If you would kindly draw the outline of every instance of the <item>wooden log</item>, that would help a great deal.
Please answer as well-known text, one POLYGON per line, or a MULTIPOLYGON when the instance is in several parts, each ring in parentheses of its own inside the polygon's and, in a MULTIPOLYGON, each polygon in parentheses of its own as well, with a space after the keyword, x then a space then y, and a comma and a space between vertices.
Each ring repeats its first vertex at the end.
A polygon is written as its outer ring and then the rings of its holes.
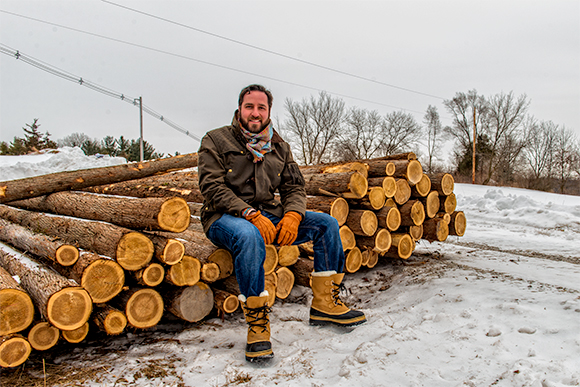
POLYGON ((299 257, 300 251, 297 245, 288 245, 286 246, 282 246, 278 247, 278 253, 277 251, 278 259, 278 264, 281 266, 289 266, 295 263, 299 257))
POLYGON ((139 198, 107 196, 83 192, 73 191, 71 192, 61 192, 24 200, 10 202, 11 206, 33 211, 46 212, 85 219, 98 220, 137 230, 165 230, 173 232, 180 232, 186 230, 190 222, 190 212, 189 207, 184 199, 175 197, 171 198, 139 198))
POLYGON ((46 175, 1 182, 0 187, 0 203, 4 203, 17 200, 30 198, 61 191, 72 190, 77 190, 87 187, 134 179, 152 175, 158 172, 174 169, 183 169, 197 166, 197 153, 182 155, 169 158, 105 167, 55 173, 46 175))
POLYGON ((154 248, 154 256, 162 263, 169 265, 175 265, 181 261, 185 253, 185 249, 184 245, 180 240, 171 238, 166 238, 158 235, 146 233, 146 237, 152 241, 154 248))
POLYGON ((439 218, 434 218, 426 220, 423 224, 423 230, 424 228, 423 238, 430 242, 437 241, 441 242, 446 240, 449 234, 449 228, 447 223, 443 219, 439 218))
POLYGON ((423 224, 416 226, 410 226, 408 230, 409 235, 413 238, 414 241, 416 241, 422 238, 423 234, 423 224))
POLYGON ((306 175, 304 176, 306 184, 305 187, 307 195, 319 195, 325 192, 329 192, 333 194, 339 194, 350 197, 359 198, 363 197, 366 193, 368 189, 368 182, 366 178, 358 172, 342 172, 344 173, 321 174, 306 175))
POLYGON ((386 252, 390 247, 392 242, 390 232, 384 228, 380 228, 374 236, 370 237, 356 237, 357 246, 360 250, 364 252, 364 250, 371 249, 380 253, 386 252))
POLYGON ((465 215, 463 211, 455 211, 450 215, 449 230, 449 235, 463 236, 465 232, 466 228, 466 219, 465 215))
POLYGON ((396 186, 397 188, 394 196, 393 197, 394 201, 399 205, 406 203, 410 199, 411 195, 411 189, 409 183, 406 179, 400 178, 396 180, 396 186))
POLYGON ((366 247, 362 247, 358 245, 358 240, 357 242, 357 246, 361 251, 361 255, 362 259, 361 260, 361 264, 362 266, 366 266, 368 262, 369 258, 369 251, 372 251, 372 248, 366 247))
POLYGON ((42 233, 60 238, 64 241, 96 253, 114 258, 125 270, 137 270, 146 266, 153 256, 154 246, 150 239, 141 233, 107 223, 96 221, 89 221, 76 218, 49 215, 18 209, 4 205, 0 205, 0 217, 42 233))
POLYGON ((239 301, 237 296, 230 293, 224 290, 213 288, 214 296, 214 304, 215 308, 219 311, 221 316, 227 313, 233 313, 238 309, 239 305, 239 301))
POLYGON ((456 195, 453 193, 449 194, 451 195, 445 196, 439 196, 440 206, 439 208, 446 213, 450 214, 454 212, 456 210, 457 204, 456 195))
POLYGON ((368 236, 372 236, 376 231, 378 227, 378 222, 376 214, 373 211, 352 209, 349 213, 346 223, 345 223, 355 235, 368 236))
POLYGON ((96 305, 93 315, 93 321, 98 328, 100 330, 104 332, 108 335, 119 335, 125 330, 127 323, 127 319, 124 313, 118 309, 106 304, 102 304, 97 306, 96 305))
POLYGON ((425 211, 424 206, 421 201, 417 200, 409 200, 399 208, 401 219, 401 226, 418 226, 422 224, 425 219, 425 211))
POLYGON ((386 229, 390 231, 396 231, 400 226, 402 221, 401 214, 395 204, 391 206, 386 206, 377 212, 376 213, 378 227, 386 229))
POLYGON ((125 283, 125 273, 122 267, 110 257, 103 256, 87 251, 81 251, 78 261, 73 266, 63 267, 52 267, 58 272, 67 278, 69 278, 80 284, 89 294, 93 303, 102 303, 107 302, 120 293, 125 283))
POLYGON ((156 263, 151 263, 146 267, 137 271, 131 272, 129 273, 138 285, 143 286, 154 287, 162 283, 165 277, 165 271, 164 267, 160 264, 156 263))
POLYGON ((89 330, 89 325, 87 321, 83 326, 74 330, 64 331, 61 332, 62 337, 68 342, 71 343, 78 343, 82 341, 87 337, 89 330))
POLYGON ((289 296, 292 289, 294 285, 295 278, 293 272, 287 267, 281 266, 275 271, 277 279, 276 288, 275 286, 276 292, 276 297, 281 299, 285 299, 289 296))
POLYGON ((355 235, 347 225, 343 226, 339 228, 339 233, 342 245, 344 250, 353 249, 356 245, 356 239, 355 235))
POLYGON ((265 245, 265 260, 263 265, 264 267, 264 271, 266 275, 271 273, 274 272, 278 264, 279 259, 277 250, 275 246, 271 245, 267 244, 269 245, 265 245))
POLYGON ((30 296, 42 317, 59 329, 68 330, 77 329, 87 321, 92 310, 92 301, 87 291, 81 287, 76 281, 66 278, 52 270, 47 266, 33 260, 29 257, 8 248, 0 247, 0 265, 13 276, 17 275, 20 279, 20 285, 30 296))
POLYGON ((341 164, 322 167, 321 173, 335 173, 354 172, 358 172, 366 178, 368 175, 368 170, 369 166, 361 162, 355 161, 353 162, 349 162, 341 164))
POLYGON ((154 182, 150 185, 144 184, 135 180, 126 182, 85 188, 83 191, 110 195, 125 196, 140 198, 159 198, 178 197, 188 202, 203 202, 203 197, 198 186, 197 181, 194 186, 188 188, 178 187, 182 184, 176 183, 173 185, 166 185, 154 182))
POLYGON ((422 178, 421 179, 418 183, 411 187, 411 197, 418 198, 427 196, 431 190, 431 181, 427 174, 423 174, 422 178))
POLYGON ((423 203, 425 209, 425 213, 428 218, 434 218, 439 211, 440 207, 440 203, 439 196, 438 192, 433 190, 426 197, 418 199, 423 203))
POLYGON ((195 283, 195 285, 173 290, 163 295, 166 302, 167 310, 177 317, 189 322, 196 322, 200 321, 210 313, 214 306, 214 294, 208 285, 202 282, 195 283))
POLYGON ((35 350, 42 351, 48 350, 56 345, 60 337, 60 330, 49 323, 45 321, 41 321, 34 324, 29 331, 27 340, 30 344, 35 350))
POLYGON ((131 288, 123 292, 112 301, 117 308, 124 312, 129 325, 135 328, 143 329, 155 326, 160 320, 163 314, 164 308, 164 303, 162 297, 156 290, 149 288, 131 288))
POLYGON ((390 175, 386 177, 380 177, 372 178, 368 179, 369 187, 382 187, 386 198, 392 198, 395 196, 397 189, 396 179, 390 175))
POLYGON ((294 265, 287 267, 294 273, 295 283, 296 284, 307 287, 311 287, 311 275, 314 270, 314 262, 308 258, 304 258, 300 257, 294 265))
POLYGON ((193 286, 200 280, 201 272, 201 264, 198 259, 185 254, 180 262, 167 268, 165 276, 165 281, 170 284, 178 286, 193 286))
POLYGON ((368 160, 365 162, 368 166, 368 178, 390 176, 394 173, 395 167, 391 160, 381 159, 375 159, 373 160, 368 160))
POLYGON ((415 243, 409 234, 403 233, 392 233, 392 246, 384 255, 391 258, 395 258, 408 259, 411 255, 415 248, 415 243))
POLYGON ((384 190, 382 187, 369 187, 369 191, 363 198, 359 199, 349 199, 349 202, 352 207, 356 209, 375 210, 381 209, 384 205, 386 198, 384 190))
POLYGON ((28 358, 32 349, 28 341, 22 336, 18 334, 10 334, 8 335, 0 336, 0 367, 9 368, 16 367, 24 363, 28 358))
POLYGON ((450 213, 444 212, 438 212, 435 217, 436 218, 442 218, 449 226, 450 220, 451 222, 451 217, 450 213))
MULTIPOLYGON (((300 252, 300 256, 305 257, 313 256, 314 254, 314 246, 312 241, 308 241, 299 245, 298 246, 300 252)), ((354 233, 353 235, 353 240, 354 238, 354 233)))
POLYGON ((396 178, 404 178, 408 181, 410 185, 416 185, 422 179, 423 175, 423 170, 421 164, 418 160, 396 160, 392 161, 395 166, 395 171, 393 175, 396 178))
POLYGON ((212 283, 216 281, 220 278, 220 269, 217 264, 212 262, 202 263, 200 271, 200 278, 202 282, 208 283, 212 283))
POLYGON ((0 267, 0 336, 5 336, 10 334, 19 332, 25 329, 32 323, 34 316, 34 305, 29 295, 3 267, 0 267))
POLYGON ((274 270, 274 272, 267 275, 265 275, 264 280, 265 278, 265 283, 270 282, 276 287, 278 284, 278 278, 276 273, 274 270))
POLYGON ((356 247, 348 251, 345 258, 345 264, 344 268, 347 273, 353 273, 359 270, 362 264, 362 255, 360 249, 356 247))
POLYGON ((415 153, 411 152, 406 152, 402 153, 389 155, 382 157, 382 159, 391 160, 417 160, 417 157, 415 153))
POLYGON ((63 266, 69 266, 74 264, 79 256, 79 251, 74 245, 67 244, 58 238, 35 232, 28 228, 8 221, 4 219, 0 219, 0 240, 22 251, 26 251, 34 255, 57 263, 63 266))
POLYGON ((338 222, 341 227, 345 222, 349 212, 349 206, 347 202, 344 198, 337 197, 317 196, 308 196, 307 199, 307 206, 306 204, 308 210, 320 211, 328 214, 335 218, 338 222))
POLYGON ((232 256, 230 252, 224 249, 217 249, 208 257, 208 261, 217 264, 220 270, 220 274, 218 280, 226 278, 232 274, 234 270, 233 260, 232 256))
POLYGON ((368 253, 368 258, 367 262, 365 266, 368 268, 373 268, 377 265, 379 258, 379 252, 373 250, 369 250, 368 253))
POLYGON ((437 191, 440 195, 444 195, 446 196, 451 194, 454 190, 454 179, 452 175, 447 173, 442 173, 438 174, 432 175, 429 176, 431 180, 432 190, 437 191))

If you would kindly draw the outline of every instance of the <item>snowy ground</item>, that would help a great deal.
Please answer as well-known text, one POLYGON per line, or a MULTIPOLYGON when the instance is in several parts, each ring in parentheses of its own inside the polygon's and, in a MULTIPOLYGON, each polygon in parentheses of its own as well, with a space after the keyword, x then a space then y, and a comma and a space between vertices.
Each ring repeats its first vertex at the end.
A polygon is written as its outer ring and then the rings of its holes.
MULTIPOLYGON (((466 213, 468 225, 465 237, 451 237, 444 243, 420 242, 414 255, 407 261, 382 260, 375 268, 348 275, 345 281, 353 293, 345 298, 350 304, 365 311, 369 322, 354 329, 310 327, 308 323, 309 290, 298 286, 287 301, 276 301, 271 318, 275 361, 270 367, 260 368, 247 364, 244 359, 245 325, 240 311, 222 321, 215 317, 200 324, 187 324, 169 319, 152 330, 131 333, 115 338, 100 338, 78 345, 62 345, 49 353, 34 353, 24 367, 0 373, 0 385, 43 385, 45 375, 49 385, 124 386, 375 386, 520 386, 544 387, 580 385, 580 197, 551 194, 527 190, 457 184, 458 208, 466 213)), ((0 180, 32 175, 36 167, 33 158, 12 177, 6 178, 8 170, 17 170, 14 160, 0 157, 0 180)), ((87 168, 95 160, 68 151, 67 167, 87 168)), ((119 163, 112 159, 104 162, 119 163)))

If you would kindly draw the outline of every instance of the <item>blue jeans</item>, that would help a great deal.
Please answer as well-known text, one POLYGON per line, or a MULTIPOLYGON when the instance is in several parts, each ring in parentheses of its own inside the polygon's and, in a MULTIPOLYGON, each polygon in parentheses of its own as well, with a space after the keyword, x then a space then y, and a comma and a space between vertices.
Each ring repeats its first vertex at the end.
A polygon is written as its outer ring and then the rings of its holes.
MULTIPOLYGON (((229 250, 233 255, 236 278, 241 292, 245 297, 258 296, 264 289, 264 277, 265 243, 258 229, 250 222, 242 218, 225 214, 210 226, 207 235, 210 240, 219 247, 229 250)), ((298 229, 298 234, 294 245, 306 242, 313 241, 314 251, 314 272, 333 270, 340 274, 343 270, 345 258, 339 233, 338 221, 327 214, 307 211, 298 229)), ((269 213, 262 211, 263 215, 270 219, 276 227, 281 219, 269 213)))

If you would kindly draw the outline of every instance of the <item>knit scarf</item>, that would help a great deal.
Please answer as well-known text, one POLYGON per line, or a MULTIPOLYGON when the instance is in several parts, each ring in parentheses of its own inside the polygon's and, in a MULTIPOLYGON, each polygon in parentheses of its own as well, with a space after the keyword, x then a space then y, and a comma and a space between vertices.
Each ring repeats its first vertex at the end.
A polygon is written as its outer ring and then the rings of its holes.
POLYGON ((254 158, 253 160, 255 164, 256 163, 263 160, 265 154, 271 151, 271 141, 273 134, 273 126, 270 121, 270 124, 259 133, 254 133, 249 131, 240 125, 241 131, 246 140, 247 140, 246 147, 252 154, 254 158))

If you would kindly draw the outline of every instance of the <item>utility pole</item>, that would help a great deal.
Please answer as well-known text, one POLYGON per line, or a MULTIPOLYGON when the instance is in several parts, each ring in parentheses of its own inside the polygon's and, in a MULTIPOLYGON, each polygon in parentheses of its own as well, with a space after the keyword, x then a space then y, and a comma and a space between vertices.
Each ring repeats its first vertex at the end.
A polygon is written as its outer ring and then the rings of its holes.
POLYGON ((140 145, 140 161, 143 162, 144 160, 144 153, 143 132, 143 114, 142 101, 142 97, 139 97, 140 117, 140 137, 139 141, 140 145))
POLYGON ((475 184, 475 172, 476 152, 476 113, 475 104, 473 107, 473 144, 472 165, 472 184, 475 184))

